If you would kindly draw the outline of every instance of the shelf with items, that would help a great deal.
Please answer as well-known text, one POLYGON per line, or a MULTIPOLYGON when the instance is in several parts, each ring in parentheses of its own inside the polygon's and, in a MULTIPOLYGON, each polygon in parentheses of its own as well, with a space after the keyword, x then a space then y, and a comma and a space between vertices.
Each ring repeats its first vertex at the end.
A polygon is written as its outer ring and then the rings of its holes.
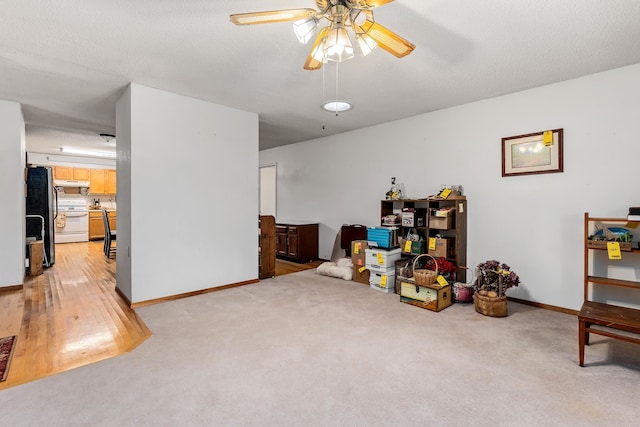
POLYGON ((589 338, 591 333, 638 344, 640 344, 640 309, 613 304, 596 300, 596 292, 594 288, 611 286, 626 289, 631 291, 640 290, 640 281, 621 279, 600 274, 605 271, 609 272, 616 262, 625 258, 626 265, 640 264, 639 250, 636 242, 631 242, 631 233, 625 233, 624 225, 631 223, 639 223, 623 218, 591 217, 585 212, 584 217, 584 281, 583 285, 584 301, 578 316, 579 326, 579 365, 584 366, 585 345, 589 345, 589 338), (595 240, 607 242, 607 249, 602 245, 592 245, 595 240), (626 251, 622 250, 621 243, 631 243, 626 251), (620 230, 620 234, 613 233, 609 230, 620 230))
POLYGON ((452 195, 446 198, 434 196, 422 199, 381 200, 381 226, 391 226, 385 223, 385 218, 394 215, 399 216, 398 223, 393 225, 398 228, 398 235, 403 239, 399 242, 403 256, 413 257, 427 252, 438 259, 441 255, 456 266, 455 280, 465 282, 467 271, 466 267, 467 201, 465 196, 459 195, 452 195), (412 242, 410 249, 405 240, 410 232, 418 234, 423 244, 412 242))

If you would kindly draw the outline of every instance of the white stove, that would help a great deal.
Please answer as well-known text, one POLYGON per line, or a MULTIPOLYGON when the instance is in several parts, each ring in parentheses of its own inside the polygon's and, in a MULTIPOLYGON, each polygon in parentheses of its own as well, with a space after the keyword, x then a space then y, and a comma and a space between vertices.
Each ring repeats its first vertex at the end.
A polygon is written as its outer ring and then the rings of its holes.
POLYGON ((55 243, 82 242, 88 241, 89 222, 88 217, 87 201, 83 198, 58 198, 58 214, 56 220, 55 239, 55 243))

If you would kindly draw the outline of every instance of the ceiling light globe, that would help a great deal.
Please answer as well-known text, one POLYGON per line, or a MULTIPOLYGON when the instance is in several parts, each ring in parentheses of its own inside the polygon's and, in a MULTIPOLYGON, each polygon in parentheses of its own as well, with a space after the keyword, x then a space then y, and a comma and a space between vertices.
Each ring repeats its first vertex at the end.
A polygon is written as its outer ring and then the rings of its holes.
POLYGON ((344 112, 352 109, 352 105, 346 101, 335 100, 333 101, 329 101, 322 105, 322 109, 329 112, 335 113, 344 112))

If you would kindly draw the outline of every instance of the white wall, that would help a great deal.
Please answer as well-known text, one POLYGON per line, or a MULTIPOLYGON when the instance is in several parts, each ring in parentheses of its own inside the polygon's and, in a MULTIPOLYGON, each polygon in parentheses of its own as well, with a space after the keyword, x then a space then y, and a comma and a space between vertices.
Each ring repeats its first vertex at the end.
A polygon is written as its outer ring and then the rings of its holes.
POLYGON ((275 217, 277 209, 276 205, 277 199, 277 165, 261 165, 259 169, 259 211, 260 215, 266 216, 270 215, 275 217))
MULTIPOLYGON (((391 175, 404 183, 409 197, 420 198, 436 193, 441 184, 462 184, 468 199, 468 264, 472 267, 485 260, 495 258, 507 263, 520 275, 523 285, 509 292, 510 296, 578 310, 582 301, 582 217, 586 211, 598 216, 626 216, 628 207, 640 204, 637 173, 640 150, 640 64, 623 68, 343 134, 260 152, 260 164, 278 162, 278 217, 321 221, 320 256, 329 259, 337 231, 343 223, 379 224, 380 201, 389 187, 391 175), (556 128, 564 128, 564 173, 501 178, 501 138, 556 128)), ((640 271, 636 266, 621 273, 631 279, 640 280, 640 271)))
POLYGON ((0 204, 0 287, 13 286, 22 284, 24 280, 25 238, 25 181, 24 177, 25 157, 25 125, 20 104, 8 101, 0 100, 0 200, 3 200, 0 204))
POLYGON ((258 115, 134 84, 130 88, 117 105, 118 234, 117 283, 133 303, 214 287, 256 279, 258 275, 257 239, 258 191, 258 115), (130 107, 130 121, 123 118, 130 107), (130 235, 121 239, 121 233, 130 235), (130 184, 130 193, 125 187, 130 184))
MULTIPOLYGON (((131 245, 131 221, 132 217, 131 202, 131 170, 132 166, 131 159, 132 123, 131 110, 131 84, 116 104, 116 132, 118 139, 116 146, 116 156, 117 185, 116 192, 118 196, 117 232, 116 281, 116 287, 127 297, 130 302, 135 302, 132 294, 131 245)), ((157 238, 153 241, 157 244, 157 238)))

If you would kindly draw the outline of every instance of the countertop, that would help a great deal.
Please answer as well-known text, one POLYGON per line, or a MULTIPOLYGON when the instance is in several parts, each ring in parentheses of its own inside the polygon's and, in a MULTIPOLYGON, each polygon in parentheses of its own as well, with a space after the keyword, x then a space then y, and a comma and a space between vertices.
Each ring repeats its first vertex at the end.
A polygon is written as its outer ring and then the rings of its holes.
POLYGON ((316 221, 300 220, 276 220, 276 225, 298 225, 296 226, 309 225, 318 224, 320 223, 316 221))

